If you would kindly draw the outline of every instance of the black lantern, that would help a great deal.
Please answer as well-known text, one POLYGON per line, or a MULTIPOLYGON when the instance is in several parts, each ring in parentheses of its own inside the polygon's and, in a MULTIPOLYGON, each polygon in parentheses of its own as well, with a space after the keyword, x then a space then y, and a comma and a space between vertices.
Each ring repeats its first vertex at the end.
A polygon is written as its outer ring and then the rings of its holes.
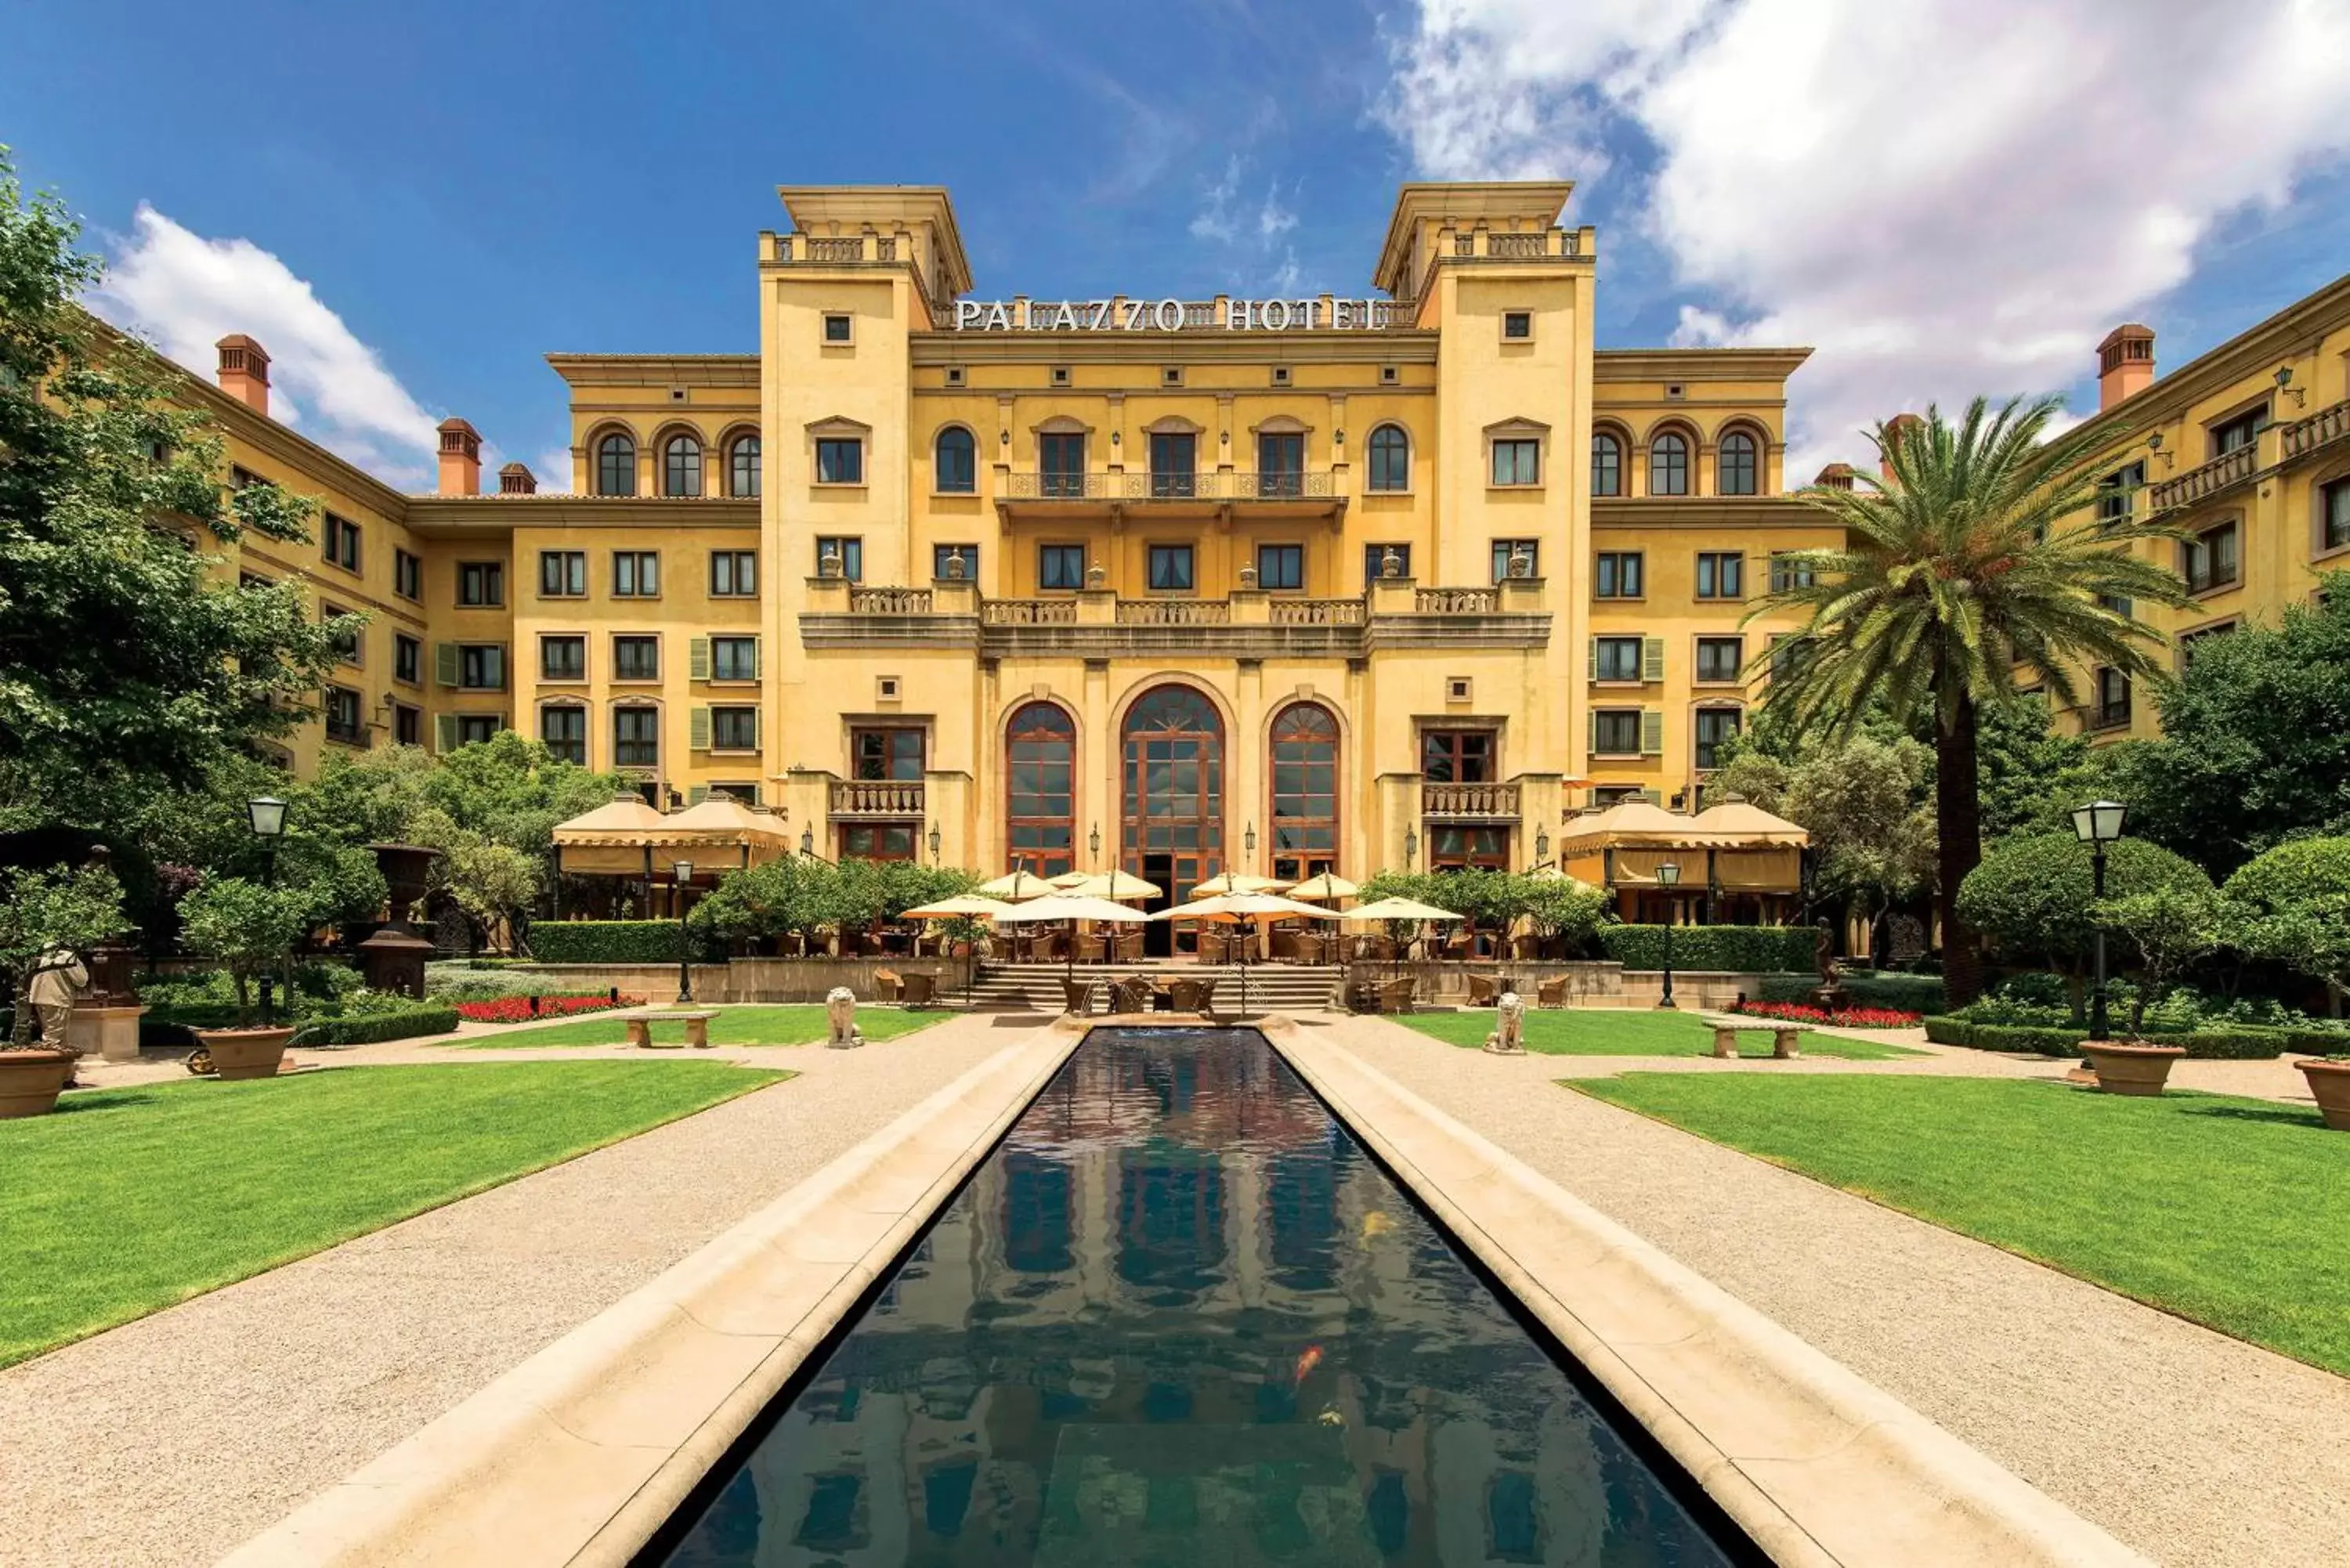
POLYGON ((1673 988, 1672 961, 1672 945, 1675 913, 1670 898, 1679 882, 1680 868, 1677 862, 1667 861, 1657 865, 1654 874, 1657 884, 1668 893, 1663 941, 1661 992, 1658 1007, 1667 1009, 1677 1009, 1673 988))
MULTIPOLYGON (((2091 846, 2094 899, 2102 901, 2106 893, 2106 846, 2124 835, 2127 808, 2126 804, 2102 799, 2079 807, 2072 814, 2076 837, 2091 846)), ((2110 1039, 2110 1023, 2106 932, 2101 923, 2094 933, 2094 980, 2090 1022, 2091 1038, 2100 1041, 2110 1039)))

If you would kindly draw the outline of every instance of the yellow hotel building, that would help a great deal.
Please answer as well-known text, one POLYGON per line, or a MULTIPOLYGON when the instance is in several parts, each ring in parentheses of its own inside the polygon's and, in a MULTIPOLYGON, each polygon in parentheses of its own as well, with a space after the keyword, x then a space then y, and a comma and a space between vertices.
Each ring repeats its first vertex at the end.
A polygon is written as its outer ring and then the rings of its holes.
MULTIPOLYGON (((307 767, 322 747, 412 742, 444 749, 512 727, 639 783, 662 805, 728 790, 775 813, 812 849, 1042 872, 1124 867, 1180 895, 1220 869, 1278 875, 1544 862, 1567 815, 1631 792, 1689 804, 1752 695, 1740 671, 1773 628, 1741 623, 1782 553, 1835 541, 1784 493, 1785 387, 1804 349, 1596 349, 1595 232, 1562 224, 1569 184, 1517 182, 1404 186, 1361 297, 1045 300, 976 296, 946 192, 924 187, 783 188, 788 229, 758 235, 758 352, 726 356, 550 355, 571 393, 572 494, 546 494, 515 463, 483 494, 476 432, 443 422, 438 494, 400 495, 269 419, 266 350, 241 337, 223 340, 219 387, 192 391, 221 417, 235 472, 320 495, 328 514, 315 554, 247 543, 242 570, 311 582, 320 610, 373 617, 290 760, 307 767)), ((2336 286, 2159 382, 2147 333, 2126 328, 2107 391, 2118 504, 2177 507, 2241 530, 2190 632, 2303 595, 2350 528, 2343 427, 2350 284, 2336 286)), ((2126 697, 2111 728, 2149 722, 2126 697)))

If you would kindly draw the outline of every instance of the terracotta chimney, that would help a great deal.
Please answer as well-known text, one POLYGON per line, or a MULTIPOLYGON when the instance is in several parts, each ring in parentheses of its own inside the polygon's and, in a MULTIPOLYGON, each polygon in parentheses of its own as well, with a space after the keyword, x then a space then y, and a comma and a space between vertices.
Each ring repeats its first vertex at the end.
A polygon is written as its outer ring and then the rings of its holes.
POLYGON ((438 493, 444 495, 476 495, 480 489, 480 437, 467 421, 453 417, 442 421, 438 428, 440 436, 438 493))
POLYGON ((1814 481, 1815 485, 1849 491, 1854 489, 1855 471, 1849 464, 1838 462, 1830 463, 1822 469, 1814 481))
POLYGON ((503 466, 499 472, 500 494, 535 494, 536 487, 536 481, 531 470, 518 461, 503 466))
POLYGON ((236 333, 218 340, 216 346, 219 354, 217 381, 220 389, 265 417, 269 413, 269 356, 261 345, 249 337, 236 333))
POLYGON ((1894 478, 1889 453, 1896 444, 1906 439, 1905 432, 1909 428, 1922 425, 1924 421, 1918 414, 1905 412, 1897 415, 1885 422, 1884 431, 1885 446, 1880 457, 1880 476, 1888 483, 1894 478))
POLYGON ((2116 327, 2099 344, 2100 369, 2099 384, 2100 411, 2107 410, 2147 387, 2155 379, 2154 332, 2143 324, 2128 323, 2116 327))

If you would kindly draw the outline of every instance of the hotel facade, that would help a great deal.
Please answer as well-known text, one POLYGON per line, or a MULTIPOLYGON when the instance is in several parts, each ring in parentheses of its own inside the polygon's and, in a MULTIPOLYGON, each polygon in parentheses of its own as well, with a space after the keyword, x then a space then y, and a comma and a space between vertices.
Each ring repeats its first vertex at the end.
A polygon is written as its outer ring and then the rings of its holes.
MULTIPOLYGON (((1572 814, 1631 794, 1690 806, 1755 692, 1744 671, 1787 627, 1744 620, 1792 551, 1836 543, 1783 472, 1787 385, 1805 349, 1597 349, 1595 231, 1562 224, 1570 185, 1517 182, 1405 186, 1361 296, 1042 299, 977 293, 945 192, 925 187, 784 188, 787 228, 758 236, 758 352, 721 356, 549 355, 570 391, 571 493, 546 493, 515 463, 484 493, 474 429, 444 421, 436 494, 396 493, 269 419, 266 349, 241 337, 223 340, 219 385, 191 391, 220 417, 236 483, 275 482, 320 497, 326 514, 314 551, 245 541, 237 570, 311 583, 320 612, 371 618, 288 760, 307 768, 323 749, 409 742, 443 750, 512 728, 639 783, 661 805, 725 790, 781 815, 791 836, 824 854, 916 857, 981 868, 1129 869, 1178 897, 1221 869, 1277 875, 1544 863, 1572 814)), ((2116 504, 2231 519, 2235 544, 2210 543, 2204 622, 2230 626, 2313 591, 2317 568, 2349 545, 2350 279, 2159 382, 2144 327, 2107 339, 2106 409, 2116 504)), ((2064 722, 2120 734, 2151 720, 2097 675, 2096 703, 2064 722)))

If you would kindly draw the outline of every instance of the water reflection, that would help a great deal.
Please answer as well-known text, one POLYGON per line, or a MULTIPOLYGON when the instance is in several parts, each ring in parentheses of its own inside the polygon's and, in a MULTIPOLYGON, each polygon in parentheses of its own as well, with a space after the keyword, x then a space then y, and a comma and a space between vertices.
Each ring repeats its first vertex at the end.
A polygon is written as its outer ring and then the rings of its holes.
POLYGON ((1728 1561, 1260 1037, 1243 1033, 1096 1033, 1023 1117, 670 1558, 673 1564, 998 1565, 1042 1568, 1225 1564, 1721 1564, 1728 1561))

